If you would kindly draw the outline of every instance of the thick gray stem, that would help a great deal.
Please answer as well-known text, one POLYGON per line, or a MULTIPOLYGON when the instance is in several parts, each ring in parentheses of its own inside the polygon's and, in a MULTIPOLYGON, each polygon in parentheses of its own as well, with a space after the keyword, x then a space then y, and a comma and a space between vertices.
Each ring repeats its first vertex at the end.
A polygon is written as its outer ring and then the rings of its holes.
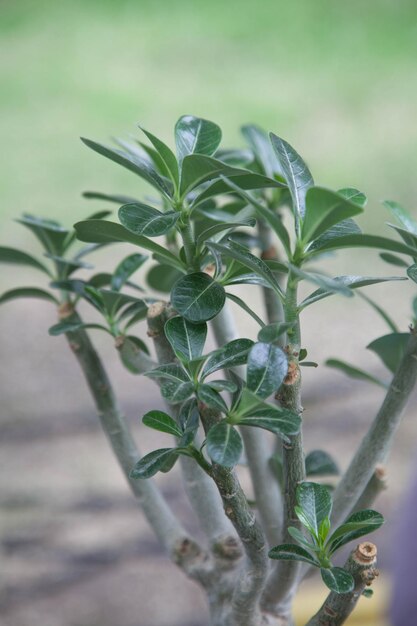
POLYGON ((376 556, 377 552, 375 544, 366 542, 359 545, 350 555, 344 567, 354 577, 355 585, 353 591, 349 593, 341 594, 331 592, 318 612, 309 621, 305 626, 341 626, 346 620, 355 608, 357 603, 365 588, 370 585, 378 574, 376 567, 376 556))
POLYGON ((346 472, 335 491, 333 503, 333 524, 338 524, 349 512, 353 501, 357 501, 364 490, 374 471, 377 464, 384 463, 388 455, 397 429, 401 421, 403 411, 416 382, 417 376, 417 338, 416 331, 412 330, 405 354, 393 379, 380 409, 375 419, 352 460, 346 472))
POLYGON ((360 497, 355 505, 350 512, 349 514, 362 510, 371 508, 378 497, 387 487, 386 472, 384 466, 377 466, 360 497))
MULTIPOLYGON (((260 428, 242 428, 241 433, 244 443, 247 460, 253 488, 257 507, 268 542, 272 546, 280 541, 282 527, 282 495, 278 484, 272 472, 269 459, 272 454, 267 436, 260 428)), ((235 322, 229 307, 225 305, 221 312, 212 321, 212 327, 217 345, 221 346, 239 337, 235 322)), ((239 372, 244 378, 244 372, 241 368, 239 372)))

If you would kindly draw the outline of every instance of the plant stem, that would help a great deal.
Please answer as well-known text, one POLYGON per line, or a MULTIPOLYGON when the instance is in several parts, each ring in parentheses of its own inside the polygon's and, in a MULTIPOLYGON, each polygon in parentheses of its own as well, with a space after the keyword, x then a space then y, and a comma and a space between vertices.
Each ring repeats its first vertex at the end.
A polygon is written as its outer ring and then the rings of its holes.
POLYGON ((375 567, 377 550, 375 544, 366 542, 359 545, 350 555, 344 567, 344 569, 351 573, 355 582, 354 590, 351 593, 339 594, 331 592, 318 612, 309 621, 305 626, 339 626, 343 624, 355 608, 357 603, 365 588, 370 585, 378 574, 378 572, 375 567))
MULTIPOLYGON (((267 317, 267 318, 269 324, 281 322, 284 318, 282 303, 273 290, 263 287, 262 290, 267 317)), ((265 221, 261 219, 258 219, 258 233, 262 250, 261 259, 266 260, 277 260, 277 251, 274 245, 272 231, 265 221)), ((281 276, 276 273, 274 273, 275 278, 279 278, 281 276)))
MULTIPOLYGON (((87 334, 84 330, 77 330, 66 334, 68 342, 83 372, 97 408, 101 424, 131 490, 141 506, 148 521, 158 538, 175 561, 187 568, 184 558, 188 554, 200 552, 196 544, 189 536, 168 506, 160 492, 152 480, 140 481, 134 481, 129 478, 130 470, 141 457, 117 403, 110 381, 98 355, 87 334)), ((68 321, 81 322, 80 318, 76 312, 67 318, 68 321)))
MULTIPOLYGON (((268 567, 268 560, 266 551, 265 538, 261 527, 256 520, 254 513, 250 508, 245 495, 234 470, 213 463, 210 473, 217 487, 223 501, 225 513, 235 528, 242 542, 246 558, 236 584, 231 603, 231 619, 226 623, 231 626, 260 626, 261 620, 259 602, 265 583, 268 567)), ((206 434, 211 426, 217 422, 219 418, 218 413, 201 404, 200 405, 200 414, 206 434)))
MULTIPOLYGON (((201 527, 217 550, 221 550, 223 542, 229 543, 231 538, 237 538, 234 530, 224 513, 222 503, 216 488, 212 481, 193 459, 181 456, 180 461, 186 492, 192 507, 198 517, 201 527)), ((147 320, 148 324, 148 334, 152 337, 157 355, 158 362, 162 364, 176 362, 176 356, 164 333, 164 325, 172 313, 164 302, 156 302, 149 307, 147 320)), ((169 406, 169 411, 175 413, 175 407, 169 406)))
MULTIPOLYGON (((288 279, 284 309, 286 322, 294 323, 287 348, 289 363, 288 374, 278 394, 277 398, 282 406, 301 416, 303 409, 301 402, 301 376, 298 361, 298 355, 300 348, 300 329, 297 302, 298 278, 290 272, 288 279)), ((284 496, 284 518, 283 543, 292 543, 292 539, 287 530, 289 526, 295 526, 301 530, 301 525, 295 513, 297 487, 305 478, 305 466, 302 433, 301 428, 298 434, 290 437, 290 442, 282 444, 284 496)), ((296 590, 300 571, 300 563, 296 561, 278 561, 271 573, 264 593, 263 602, 265 609, 286 619, 289 620, 291 602, 296 590)))
POLYGON ((386 473, 385 469, 382 465, 378 465, 375 469, 363 492, 353 508, 350 512, 350 514, 365 509, 371 508, 375 501, 382 492, 387 489, 386 473))
MULTIPOLYGON (((260 428, 242 428, 241 433, 243 440, 256 503, 259 513, 268 541, 271 546, 279 542, 282 528, 282 496, 281 491, 273 474, 268 460, 273 453, 269 449, 267 436, 260 428)), ((216 341, 219 347, 239 337, 235 323, 229 307, 225 305, 220 313, 212 321, 212 327, 216 341)), ((236 368, 240 375, 244 378, 243 368, 236 368)))
POLYGON ((397 429, 400 423, 405 406, 417 380, 417 336, 415 328, 411 332, 406 351, 389 387, 381 407, 344 475, 335 491, 333 501, 333 523, 338 524, 349 512, 352 502, 357 501, 371 477, 377 464, 384 463, 388 455, 397 429))

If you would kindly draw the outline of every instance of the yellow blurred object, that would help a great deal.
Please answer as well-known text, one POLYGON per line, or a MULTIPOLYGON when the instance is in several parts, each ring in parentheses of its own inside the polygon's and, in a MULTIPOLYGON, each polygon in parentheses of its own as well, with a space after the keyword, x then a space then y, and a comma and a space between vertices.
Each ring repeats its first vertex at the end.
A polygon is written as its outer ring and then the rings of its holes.
MULTIPOLYGON (((371 599, 361 598, 358 603, 357 607, 345 624, 348 626, 389 626, 386 615, 387 600, 389 596, 389 582, 378 580, 372 587, 374 594, 371 599)), ((304 626, 313 615, 317 612, 327 595, 326 591, 323 585, 317 581, 311 581, 302 586, 295 603, 295 620, 296 626, 304 626)))

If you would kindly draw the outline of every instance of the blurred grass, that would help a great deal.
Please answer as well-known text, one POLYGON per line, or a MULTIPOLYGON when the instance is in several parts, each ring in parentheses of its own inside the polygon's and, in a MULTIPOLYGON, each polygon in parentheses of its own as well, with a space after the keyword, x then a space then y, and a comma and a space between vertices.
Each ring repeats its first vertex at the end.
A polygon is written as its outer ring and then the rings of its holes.
POLYGON ((318 182, 332 187, 354 185, 370 194, 370 222, 382 224, 386 211, 376 208, 381 198, 394 198, 412 208, 417 189, 416 113, 417 89, 417 5, 414 0, 352 0, 348 3, 331 0, 273 0, 232 2, 193 0, 162 1, 142 0, 3 0, 0 4, 0 127, 3 157, 0 171, 2 243, 28 237, 9 221, 22 211, 59 217, 69 224, 93 209, 79 194, 86 189, 143 193, 146 188, 129 173, 86 150, 77 137, 84 135, 100 140, 136 132, 137 121, 169 140, 176 117, 186 112, 214 119, 224 128, 225 144, 240 143, 238 126, 252 120, 290 140, 307 160, 318 182))

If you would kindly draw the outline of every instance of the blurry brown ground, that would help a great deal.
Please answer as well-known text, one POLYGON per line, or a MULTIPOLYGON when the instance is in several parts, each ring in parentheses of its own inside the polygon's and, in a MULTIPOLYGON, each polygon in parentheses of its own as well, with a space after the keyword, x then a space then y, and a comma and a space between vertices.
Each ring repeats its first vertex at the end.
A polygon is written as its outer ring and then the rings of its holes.
MULTIPOLYGON (((3 626, 96 626, 204 626, 208 621, 202 593, 168 562, 134 502, 97 423, 94 409, 77 365, 63 338, 49 338, 45 331, 54 321, 54 311, 46 305, 20 301, 3 308, 0 321, 3 328, 1 371, 0 478, 1 533, 3 550, 1 574, 2 591, 0 615, 3 626)), ((352 452, 383 397, 378 388, 359 382, 353 384, 341 375, 321 366, 316 370, 304 369, 305 442, 307 451, 321 446, 333 454, 344 468, 352 452)), ((309 350, 309 358, 322 364, 325 357, 343 354, 344 358, 369 367, 377 374, 384 375, 375 358, 361 348, 371 339, 385 332, 378 319, 357 299, 334 299, 333 306, 323 319, 323 305, 317 304, 306 317, 304 343, 309 350), (346 323, 347 334, 339 334, 346 323), (324 337, 328 337, 329 345, 323 346, 324 337)), ((390 543, 397 512, 417 446, 417 423, 411 402, 389 462, 389 491, 382 496, 377 506, 388 518, 386 525, 378 534, 381 568, 386 572, 390 559, 390 543)), ((161 436, 141 426, 139 417, 159 401, 154 385, 140 377, 131 376, 123 370, 108 340, 97 334, 95 338, 113 377, 125 412, 144 452, 162 445, 161 436)), ((167 498, 182 520, 196 530, 175 470, 160 481, 167 498)), ((398 286, 390 286, 391 308, 395 312, 398 286)), ((243 333, 252 336, 253 328, 249 323, 241 328, 243 333)), ((385 590, 388 578, 386 573, 381 588, 385 590)))

